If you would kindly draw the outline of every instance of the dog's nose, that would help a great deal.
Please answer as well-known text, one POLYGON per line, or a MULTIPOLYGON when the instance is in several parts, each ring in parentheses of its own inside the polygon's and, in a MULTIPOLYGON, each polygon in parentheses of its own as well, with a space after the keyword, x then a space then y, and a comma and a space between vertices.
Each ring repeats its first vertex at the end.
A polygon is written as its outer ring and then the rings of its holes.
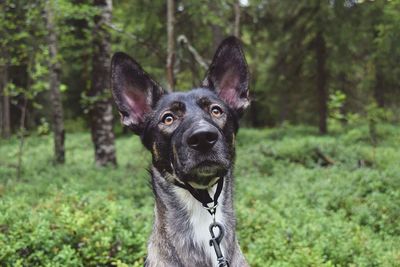
POLYGON ((208 128, 210 127, 204 127, 206 128, 201 128, 196 130, 188 137, 187 142, 189 146, 193 149, 200 151, 206 151, 211 149, 217 141, 218 139, 218 133, 216 129, 208 128))

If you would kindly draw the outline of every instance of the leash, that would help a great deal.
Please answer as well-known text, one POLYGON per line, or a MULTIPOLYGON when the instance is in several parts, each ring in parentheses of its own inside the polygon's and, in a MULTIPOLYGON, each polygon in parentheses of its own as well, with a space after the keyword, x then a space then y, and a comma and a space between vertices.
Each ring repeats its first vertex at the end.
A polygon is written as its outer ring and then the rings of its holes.
POLYGON ((219 181, 217 183, 217 188, 212 199, 207 190, 203 189, 197 189, 193 188, 190 184, 186 183, 182 183, 175 180, 174 184, 184 189, 188 190, 193 197, 200 202, 213 218, 213 222, 209 225, 209 230, 211 237, 209 245, 213 247, 217 258, 217 267, 230 267, 228 262, 223 255, 221 249, 220 244, 225 234, 225 229, 222 224, 218 223, 215 218, 216 211, 218 204, 218 199, 221 194, 223 188, 224 178, 220 177, 219 181), (218 236, 214 232, 214 228, 218 228, 218 236), (212 206, 208 205, 212 202, 212 206))

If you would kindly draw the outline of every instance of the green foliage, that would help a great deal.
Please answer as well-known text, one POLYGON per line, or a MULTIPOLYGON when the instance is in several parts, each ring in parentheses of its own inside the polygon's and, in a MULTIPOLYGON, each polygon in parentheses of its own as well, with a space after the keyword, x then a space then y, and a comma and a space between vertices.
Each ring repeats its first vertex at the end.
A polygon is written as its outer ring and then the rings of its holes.
POLYGON ((386 110, 383 108, 378 107, 376 103, 374 101, 372 104, 368 105, 366 109, 368 122, 369 121, 373 121, 374 123, 385 122, 390 122, 392 117, 392 112, 391 114, 390 110, 386 110))
POLYGON ((6 164, 0 171, 0 266, 104 266, 121 260, 134 266, 142 266, 145 253, 147 237, 151 228, 152 208, 152 194, 148 187, 146 166, 149 158, 138 141, 126 138, 117 143, 117 150, 122 154, 128 155, 130 150, 135 152, 135 159, 125 157, 124 166, 119 169, 110 168, 101 170, 92 167, 92 146, 89 135, 76 134, 67 139, 66 149, 70 152, 66 166, 52 166, 52 137, 42 136, 27 139, 27 147, 25 157, 24 175, 20 184, 13 180, 12 161, 7 161, 17 153, 17 140, 13 139, 8 143, 2 143, 1 150, 2 155, 0 162, 6 164), (133 180, 132 173, 136 173, 133 180), (126 186, 120 187, 123 182, 126 186))
POLYGON ((50 132, 50 126, 48 122, 45 118, 41 118, 40 123, 40 124, 37 129, 37 134, 40 135, 48 135, 50 132))
MULTIPOLYGON (((392 111, 395 122, 400 120, 399 100, 400 52, 400 1, 352 1, 342 0, 332 1, 300 0, 295 2, 276 0, 254 0, 241 4, 240 31, 251 74, 250 82, 252 105, 250 112, 244 118, 246 124, 258 127, 280 125, 286 121, 293 124, 303 123, 315 125, 318 120, 317 108, 321 101, 316 93, 316 64, 315 43, 317 33, 321 32, 326 45, 326 54, 324 58, 326 74, 326 91, 328 96, 337 97, 336 91, 345 96, 345 100, 330 99, 330 104, 340 104, 340 113, 337 107, 330 107, 329 129, 340 130, 343 121, 368 120, 366 107, 375 99, 379 106, 392 111)), ((0 67, 6 66, 8 72, 8 82, 20 88, 19 93, 10 93, 14 106, 20 104, 22 93, 39 92, 48 87, 46 69, 48 64, 47 33, 43 11, 47 1, 5 0, 0 6, 0 67)), ((90 97, 86 93, 91 86, 92 75, 93 45, 92 36, 95 16, 99 13, 91 1, 49 0, 54 10, 58 49, 58 57, 61 67, 62 90, 68 88, 63 95, 64 113, 67 120, 85 116, 94 102, 109 95, 90 97)), ((166 2, 159 0, 154 1, 134 0, 114 0, 113 4, 112 23, 106 26, 112 35, 112 51, 125 51, 133 57, 162 85, 166 85, 165 68, 167 40, 166 27, 166 2)), ((235 16, 233 0, 215 1, 197 1, 189 0, 176 2, 175 27, 176 37, 184 34, 199 54, 209 63, 217 42, 233 32, 235 16)), ((199 85, 204 76, 205 72, 186 49, 177 44, 174 71, 176 78, 176 91, 183 91, 199 85)), ((31 124, 35 126, 42 116, 51 117, 50 108, 31 113, 31 124)), ((47 107, 45 98, 35 93, 34 102, 47 107)), ((16 128, 17 120, 12 120, 12 128, 16 128)), ((29 105, 30 112, 34 105, 29 105)))
POLYGON ((366 109, 367 113, 367 119, 368 121, 370 138, 372 143, 375 144, 378 142, 377 128, 377 124, 381 122, 390 121, 391 116, 391 112, 382 108, 379 108, 375 102, 371 103, 373 104, 368 105, 366 109))
MULTIPOLYGON (((251 266, 398 266, 400 246, 400 175, 399 128, 381 123, 376 131, 381 141, 374 147, 370 145, 368 125, 348 129, 333 136, 318 136, 315 128, 286 126, 272 130, 242 129, 238 135, 237 147, 235 201, 239 242, 251 266), (333 160, 333 165, 325 165, 323 159, 316 154, 316 150, 333 160)), ((153 196, 148 184, 148 175, 146 168, 150 162, 149 153, 145 151, 137 137, 117 139, 117 150, 120 164, 118 168, 107 168, 99 169, 93 166, 92 146, 89 134, 76 133, 68 135, 66 148, 69 153, 65 166, 52 165, 52 138, 48 136, 28 137, 24 160, 25 164, 22 180, 15 182, 13 166, 19 143, 16 138, 0 142, 0 266, 142 266, 146 251, 146 244, 153 222, 153 196)))
POLYGON ((87 123, 82 117, 77 117, 79 118, 65 120, 64 125, 65 131, 69 133, 84 132, 88 128, 87 123))
POLYGON ((106 101, 110 99, 111 97, 111 90, 107 90, 90 97, 86 92, 83 92, 81 95, 81 105, 85 114, 86 114, 92 109, 93 109, 94 104, 100 101, 106 101))
POLYGON ((330 117, 336 120, 340 120, 339 121, 344 119, 344 115, 342 114, 341 110, 343 107, 344 103, 346 99, 346 95, 342 92, 338 91, 334 91, 334 92, 330 94, 329 99, 328 107, 329 109, 329 113, 330 117))
POLYGON ((346 95, 342 92, 337 90, 337 91, 332 92, 329 96, 328 109, 329 119, 328 117, 329 128, 332 133, 332 129, 340 128, 342 123, 346 121, 347 121, 347 114, 343 114, 344 105, 346 100, 346 95))

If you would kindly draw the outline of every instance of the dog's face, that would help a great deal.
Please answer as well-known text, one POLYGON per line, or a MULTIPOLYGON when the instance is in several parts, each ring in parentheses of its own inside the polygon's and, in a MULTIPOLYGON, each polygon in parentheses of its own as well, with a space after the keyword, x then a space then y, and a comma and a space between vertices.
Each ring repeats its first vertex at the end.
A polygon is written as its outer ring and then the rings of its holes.
POLYGON ((116 52, 112 60, 112 83, 113 95, 122 118, 122 123, 141 136, 143 144, 153 153, 153 165, 162 173, 172 174, 181 182, 187 182, 197 188, 204 188, 216 182, 218 178, 224 176, 232 166, 234 155, 234 141, 238 126, 238 120, 242 112, 249 105, 248 92, 248 80, 249 76, 246 62, 239 41, 232 36, 223 41, 216 53, 204 81, 199 87, 187 92, 166 93, 160 86, 149 77, 135 61, 125 54, 116 52))

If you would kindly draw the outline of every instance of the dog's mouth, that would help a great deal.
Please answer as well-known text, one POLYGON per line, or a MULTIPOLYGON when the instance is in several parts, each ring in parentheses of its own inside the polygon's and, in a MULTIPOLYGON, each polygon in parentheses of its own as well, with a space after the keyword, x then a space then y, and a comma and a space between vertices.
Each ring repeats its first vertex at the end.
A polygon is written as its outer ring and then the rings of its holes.
POLYGON ((227 169, 219 163, 210 161, 204 161, 192 168, 186 176, 187 182, 195 188, 202 188, 200 189, 208 188, 216 183, 220 177, 222 177, 227 174, 227 169))
POLYGON ((222 168, 222 166, 216 162, 208 161, 204 161, 199 164, 196 165, 190 172, 190 174, 193 174, 200 177, 205 177, 214 176, 218 174, 218 173, 222 168))

